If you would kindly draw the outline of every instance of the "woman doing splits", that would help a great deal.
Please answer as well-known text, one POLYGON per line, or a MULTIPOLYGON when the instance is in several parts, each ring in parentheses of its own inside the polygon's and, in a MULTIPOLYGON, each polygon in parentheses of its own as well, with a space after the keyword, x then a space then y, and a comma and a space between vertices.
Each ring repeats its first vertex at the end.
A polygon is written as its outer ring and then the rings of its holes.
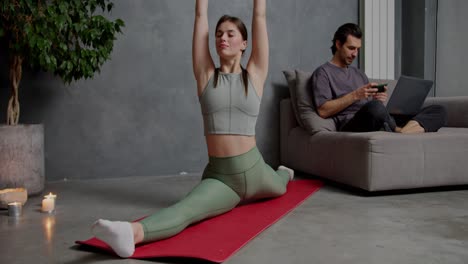
POLYGON ((197 0, 192 48, 194 74, 197 82, 198 94, 203 116, 206 141, 209 157, 209 162, 204 171, 201 182, 181 201, 138 222, 129 222, 98 220, 93 226, 93 232, 99 239, 105 241, 120 257, 130 257, 134 252, 136 244, 159 240, 174 236, 193 223, 228 212, 241 202, 280 196, 285 193, 287 184, 294 176, 294 171, 281 165, 276 172, 265 163, 256 145, 255 128, 265 81, 267 76, 269 51, 266 21, 266 0, 254 0, 252 27, 252 52, 245 70, 241 65, 241 57, 247 47, 247 29, 240 19, 226 15, 221 17, 216 26, 215 34, 216 46, 220 67, 216 69, 209 50, 209 33, 207 13, 208 0, 197 0))

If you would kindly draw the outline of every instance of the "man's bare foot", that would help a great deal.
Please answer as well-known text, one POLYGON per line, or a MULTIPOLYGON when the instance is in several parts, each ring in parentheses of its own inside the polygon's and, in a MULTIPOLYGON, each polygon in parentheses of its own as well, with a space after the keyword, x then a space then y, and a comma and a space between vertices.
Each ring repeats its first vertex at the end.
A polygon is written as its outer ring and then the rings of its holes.
POLYGON ((401 129, 401 133, 411 134, 420 133, 424 133, 425 131, 423 127, 416 121, 415 120, 411 120, 401 129))

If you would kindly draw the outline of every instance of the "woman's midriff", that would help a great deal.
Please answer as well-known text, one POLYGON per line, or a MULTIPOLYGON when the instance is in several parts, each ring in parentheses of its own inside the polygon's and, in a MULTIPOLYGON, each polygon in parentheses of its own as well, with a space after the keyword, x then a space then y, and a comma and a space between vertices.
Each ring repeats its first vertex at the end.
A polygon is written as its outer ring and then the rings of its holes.
POLYGON ((208 151, 208 155, 212 157, 228 157, 235 156, 243 154, 247 152, 256 146, 256 141, 254 136, 230 135, 207 135, 206 139, 208 151))

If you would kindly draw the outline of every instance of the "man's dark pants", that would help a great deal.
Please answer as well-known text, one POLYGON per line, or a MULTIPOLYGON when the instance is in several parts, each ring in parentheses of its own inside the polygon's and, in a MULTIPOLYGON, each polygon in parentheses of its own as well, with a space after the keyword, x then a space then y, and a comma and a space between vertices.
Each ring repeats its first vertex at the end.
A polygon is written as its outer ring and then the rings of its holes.
POLYGON ((414 115, 390 115, 381 101, 375 100, 367 103, 346 123, 340 127, 339 131, 356 132, 367 132, 383 130, 391 132, 394 132, 396 126, 403 127, 411 120, 417 121, 422 126, 426 132, 435 132, 447 123, 447 114, 445 108, 439 105, 434 105, 426 107, 420 110, 418 114, 414 115))

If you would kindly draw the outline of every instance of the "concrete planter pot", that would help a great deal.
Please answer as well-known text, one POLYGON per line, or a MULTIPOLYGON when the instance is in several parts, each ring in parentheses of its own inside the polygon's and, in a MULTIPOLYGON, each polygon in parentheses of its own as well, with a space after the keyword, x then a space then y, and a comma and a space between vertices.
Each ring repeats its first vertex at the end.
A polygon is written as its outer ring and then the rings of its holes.
POLYGON ((42 124, 37 125, 0 125, 0 189, 13 188, 17 188, 22 187, 27 189, 28 196, 41 193, 44 189, 45 177, 44 142, 44 129, 42 124))

